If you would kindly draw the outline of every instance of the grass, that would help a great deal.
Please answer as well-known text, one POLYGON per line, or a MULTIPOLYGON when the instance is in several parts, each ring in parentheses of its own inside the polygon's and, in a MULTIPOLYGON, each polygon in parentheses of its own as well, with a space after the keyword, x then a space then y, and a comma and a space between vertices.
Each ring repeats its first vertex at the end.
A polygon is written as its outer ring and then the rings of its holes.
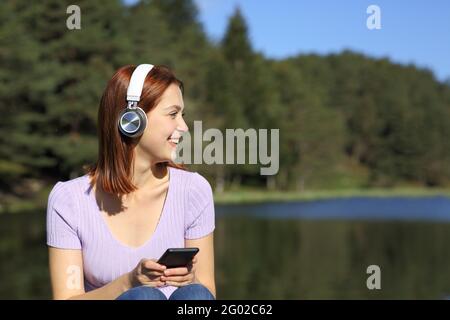
POLYGON ((245 190, 227 191, 223 193, 215 193, 214 196, 215 203, 220 204, 258 203, 272 201, 309 201, 323 199, 355 197, 420 197, 443 196, 450 197, 450 189, 437 189, 415 188, 406 188, 380 189, 351 189, 329 190, 291 191, 275 191, 253 190, 245 190))
MULTIPOLYGON (((247 189, 243 188, 236 190, 232 190, 214 194, 215 204, 236 204, 251 203, 274 202, 303 201, 308 201, 337 198, 360 197, 420 197, 443 196, 450 197, 450 189, 440 189, 413 187, 397 187, 389 189, 388 188, 372 189, 353 189, 319 190, 297 191, 270 191, 258 189, 247 189)), ((8 199, 0 204, 0 214, 5 213, 14 213, 35 210, 45 210, 47 204, 47 200, 51 187, 43 189, 32 198, 28 199, 8 199)))

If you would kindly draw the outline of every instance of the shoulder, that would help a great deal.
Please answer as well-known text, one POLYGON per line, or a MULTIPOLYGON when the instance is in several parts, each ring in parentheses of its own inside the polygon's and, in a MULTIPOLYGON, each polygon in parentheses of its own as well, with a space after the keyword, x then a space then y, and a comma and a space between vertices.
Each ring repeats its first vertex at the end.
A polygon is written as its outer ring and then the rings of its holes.
POLYGON ((58 248, 67 249, 81 249, 81 244, 78 235, 80 223, 80 213, 79 202, 76 201, 77 193, 80 190, 78 186, 81 181, 80 177, 67 181, 58 181, 53 187, 49 194, 46 218, 47 236, 47 245, 58 248))
POLYGON ((53 195, 57 195, 63 193, 70 192, 68 193, 75 191, 73 190, 79 188, 81 184, 88 181, 88 177, 85 175, 86 176, 81 176, 70 180, 62 181, 57 181, 56 183, 51 190, 50 194, 53 195))
POLYGON ((48 200, 48 204, 51 205, 62 203, 66 205, 73 204, 74 197, 79 190, 81 190, 83 183, 88 182, 88 176, 82 176, 70 180, 64 181, 57 181, 51 190, 49 194, 48 200))
POLYGON ((191 191, 191 193, 198 193, 206 197, 208 197, 213 194, 212 193, 212 189, 210 184, 208 180, 200 174, 196 172, 194 172, 191 177, 190 181, 189 188, 191 191))
POLYGON ((186 208, 185 215, 185 239, 199 239, 211 233, 215 227, 215 212, 212 188, 207 179, 197 172, 186 172, 184 174, 188 182, 186 185, 184 193, 185 193, 186 208))

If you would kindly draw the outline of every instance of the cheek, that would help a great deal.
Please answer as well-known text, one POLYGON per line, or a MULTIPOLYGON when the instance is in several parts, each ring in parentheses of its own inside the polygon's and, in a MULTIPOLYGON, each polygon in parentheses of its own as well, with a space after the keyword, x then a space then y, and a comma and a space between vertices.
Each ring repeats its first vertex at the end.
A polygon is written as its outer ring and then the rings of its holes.
POLYGON ((151 145, 155 146, 160 145, 167 139, 163 133, 157 128, 153 127, 154 128, 149 128, 149 130, 146 130, 145 137, 145 142, 150 144, 151 145))
POLYGON ((145 135, 147 135, 149 140, 155 143, 164 143, 172 134, 176 128, 173 121, 164 117, 148 117, 148 126, 146 129, 145 135))

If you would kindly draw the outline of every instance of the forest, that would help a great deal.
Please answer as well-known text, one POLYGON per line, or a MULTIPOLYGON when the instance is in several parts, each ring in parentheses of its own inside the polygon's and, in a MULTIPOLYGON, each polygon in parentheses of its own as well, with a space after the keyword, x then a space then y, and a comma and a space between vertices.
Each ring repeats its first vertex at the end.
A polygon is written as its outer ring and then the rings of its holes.
POLYGON ((225 34, 219 42, 209 39, 198 17, 198 9, 192 0, 163 0, 141 1, 130 7, 118 0, 76 1, 81 10, 81 30, 70 30, 66 27, 68 0, 31 1, 15 0, 0 2, 0 195, 3 200, 9 197, 26 198, 60 180, 68 180, 84 174, 84 167, 97 159, 97 111, 101 95, 109 79, 119 67, 129 64, 150 63, 169 66, 183 82, 186 120, 191 128, 195 121, 202 121, 203 129, 216 128, 223 132, 227 129, 279 129, 279 169, 276 175, 261 175, 258 164, 194 164, 187 167, 206 176, 216 191, 244 188, 267 190, 305 190, 359 188, 387 188, 402 186, 447 188, 450 180, 450 81, 438 81, 431 70, 395 63, 388 58, 374 58, 349 50, 327 55, 301 54, 280 60, 270 59, 253 49, 249 36, 249 28, 239 8, 230 16, 225 34))

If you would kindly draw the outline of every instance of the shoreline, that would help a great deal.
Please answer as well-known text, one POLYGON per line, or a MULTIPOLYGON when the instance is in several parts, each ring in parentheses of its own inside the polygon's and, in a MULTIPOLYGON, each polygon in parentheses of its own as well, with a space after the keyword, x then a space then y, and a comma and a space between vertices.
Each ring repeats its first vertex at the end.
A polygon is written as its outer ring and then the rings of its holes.
POLYGON ((380 198, 395 197, 420 198, 427 197, 450 197, 450 189, 436 189, 414 188, 395 188, 391 189, 356 189, 326 190, 296 191, 284 191, 244 190, 228 191, 221 193, 214 193, 214 199, 216 204, 236 204, 253 203, 276 202, 305 201, 326 200, 343 198, 360 197, 380 198))
MULTIPOLYGON (((214 202, 216 205, 239 204, 245 204, 271 202, 314 201, 356 197, 380 198, 397 197, 416 198, 433 197, 450 197, 450 189, 443 189, 399 187, 390 189, 383 188, 371 189, 347 189, 325 190, 291 191, 269 191, 258 189, 248 189, 232 190, 221 193, 213 192, 214 202)), ((14 201, 8 201, 8 204, 3 203, 0 207, 0 214, 9 213, 13 213, 31 210, 45 210, 46 207, 48 194, 42 191, 33 199, 18 199, 14 201)))

